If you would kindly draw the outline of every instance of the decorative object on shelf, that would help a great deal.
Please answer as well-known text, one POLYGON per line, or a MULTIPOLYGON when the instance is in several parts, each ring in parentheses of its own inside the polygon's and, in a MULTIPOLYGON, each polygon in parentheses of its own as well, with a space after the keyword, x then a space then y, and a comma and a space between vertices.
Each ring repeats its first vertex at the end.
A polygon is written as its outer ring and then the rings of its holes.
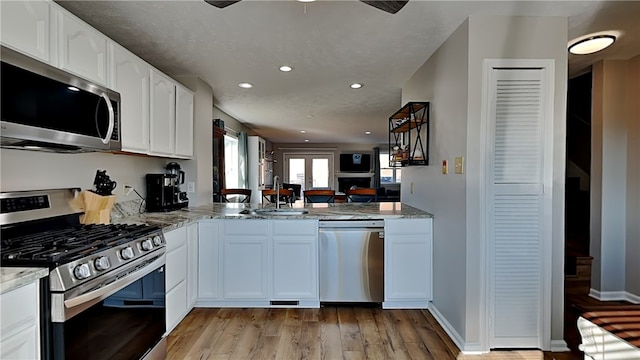
POLYGON ((425 165, 429 165, 429 114, 430 102, 409 102, 389 117, 389 157, 391 166, 402 166, 425 165))

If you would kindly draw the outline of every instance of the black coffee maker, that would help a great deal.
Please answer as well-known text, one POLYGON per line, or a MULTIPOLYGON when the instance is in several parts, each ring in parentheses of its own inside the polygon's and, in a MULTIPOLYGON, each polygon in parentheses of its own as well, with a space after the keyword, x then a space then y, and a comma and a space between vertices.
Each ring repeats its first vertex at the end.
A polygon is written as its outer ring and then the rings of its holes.
POLYGON ((146 174, 147 191, 146 206, 148 212, 156 212, 169 211, 183 208, 188 206, 188 198, 186 192, 180 191, 180 185, 184 183, 185 179, 185 172, 181 170, 180 165, 174 162, 172 162, 166 165, 166 174, 146 174))

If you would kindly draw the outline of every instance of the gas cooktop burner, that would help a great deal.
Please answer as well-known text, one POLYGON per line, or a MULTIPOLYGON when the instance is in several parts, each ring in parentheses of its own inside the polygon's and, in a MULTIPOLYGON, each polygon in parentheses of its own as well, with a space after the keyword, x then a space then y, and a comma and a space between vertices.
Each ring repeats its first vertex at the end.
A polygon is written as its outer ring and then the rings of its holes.
POLYGON ((9 239, 2 239, 2 260, 21 261, 30 262, 34 264, 38 263, 49 266, 73 261, 134 240, 146 237, 147 235, 157 231, 157 228, 141 225, 121 224, 113 225, 91 224, 66 229, 47 231, 9 239))

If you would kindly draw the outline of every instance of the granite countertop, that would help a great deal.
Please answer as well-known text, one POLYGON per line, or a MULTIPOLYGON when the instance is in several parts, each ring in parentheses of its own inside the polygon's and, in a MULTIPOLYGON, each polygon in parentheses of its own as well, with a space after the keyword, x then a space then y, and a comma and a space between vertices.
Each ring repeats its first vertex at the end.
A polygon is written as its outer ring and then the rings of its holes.
POLYGON ((0 294, 2 294, 33 282, 41 278, 48 276, 49 272, 48 268, 22 268, 2 267, 0 270, 0 294))
MULTIPOLYGON (((434 216, 429 213, 399 202, 383 202, 381 203, 340 203, 330 204, 322 203, 308 204, 296 203, 290 208, 299 209, 306 209, 308 213, 301 215, 288 215, 268 216, 252 214, 240 214, 242 210, 260 209, 264 207, 260 204, 216 203, 161 213, 124 214, 118 218, 112 219, 112 223, 140 223, 162 227, 166 232, 203 219, 277 219, 281 220, 290 219, 346 220, 386 219, 395 218, 430 218, 434 216)), ((274 208, 270 203, 267 207, 274 208)))

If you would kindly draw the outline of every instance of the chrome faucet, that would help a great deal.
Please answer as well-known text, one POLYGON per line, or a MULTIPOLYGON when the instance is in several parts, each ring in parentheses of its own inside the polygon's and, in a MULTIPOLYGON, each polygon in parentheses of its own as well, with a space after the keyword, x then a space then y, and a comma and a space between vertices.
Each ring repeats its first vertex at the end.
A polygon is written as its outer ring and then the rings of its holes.
POLYGON ((280 180, 278 175, 274 175, 273 180, 274 186, 276 190, 276 209, 279 209, 280 207, 279 194, 280 185, 279 184, 280 180))

